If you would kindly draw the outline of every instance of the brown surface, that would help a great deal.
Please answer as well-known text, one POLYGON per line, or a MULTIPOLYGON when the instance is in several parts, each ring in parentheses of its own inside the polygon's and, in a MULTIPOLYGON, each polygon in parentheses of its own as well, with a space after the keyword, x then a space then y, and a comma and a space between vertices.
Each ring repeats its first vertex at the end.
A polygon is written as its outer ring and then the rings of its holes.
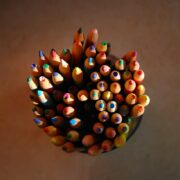
POLYGON ((0 79, 1 83, 0 100, 0 139, 1 143, 0 154, 0 179, 5 180, 26 180, 30 179, 47 180, 55 180, 59 179, 64 180, 100 180, 134 179, 143 180, 164 180, 171 179, 176 180, 180 179, 180 159, 179 155, 180 149, 179 136, 180 118, 180 98, 179 93, 180 83, 180 75, 179 71, 180 63, 179 59, 180 37, 180 1, 176 0, 172 1, 168 0, 162 1, 128 1, 122 0, 110 1, 106 0, 97 2, 95 0, 91 1, 58 1, 54 0, 10 1, 0 0, 0 46, 1 64, 0 79), (29 92, 25 80, 29 73, 29 65, 37 60, 37 53, 40 48, 48 53, 52 47, 59 51, 64 47, 71 47, 73 33, 81 25, 86 32, 93 27, 98 27, 101 40, 106 40, 112 42, 113 53, 119 56, 123 55, 127 50, 136 49, 139 53, 139 60, 143 69, 146 73, 146 78, 145 83, 147 91, 151 98, 151 104, 147 109, 143 122, 137 132, 124 148, 98 157, 90 157, 86 155, 77 153, 69 154, 64 153, 58 148, 50 144, 46 135, 34 125, 31 119, 32 115, 31 110, 32 106, 28 98, 29 92))

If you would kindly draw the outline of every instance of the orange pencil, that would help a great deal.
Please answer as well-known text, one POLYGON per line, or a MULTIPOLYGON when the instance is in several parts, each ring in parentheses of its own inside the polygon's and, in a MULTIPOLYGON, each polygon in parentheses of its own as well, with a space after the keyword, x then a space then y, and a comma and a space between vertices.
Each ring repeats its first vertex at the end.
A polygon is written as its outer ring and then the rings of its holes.
POLYGON ((80 90, 77 94, 77 97, 79 101, 83 102, 88 100, 89 96, 89 95, 88 91, 84 90, 80 90))
POLYGON ((52 49, 50 53, 49 60, 50 65, 53 67, 58 68, 60 63, 60 58, 56 51, 53 49, 52 49))
POLYGON ((134 72, 133 77, 133 78, 137 84, 143 83, 141 82, 144 80, 145 76, 145 74, 143 70, 138 70, 134 72))
POLYGON ((76 66, 78 66, 80 63, 80 61, 83 55, 83 47, 81 42, 79 41, 77 42, 75 42, 73 43, 72 52, 73 65, 76 66))
POLYGON ((100 71, 101 75, 106 76, 108 76, 110 74, 111 70, 111 68, 107 65, 103 65, 100 67, 100 71))
POLYGON ((96 141, 94 136, 92 134, 89 134, 85 135, 82 139, 82 143, 85 147, 89 147, 93 145, 95 142, 96 141))
POLYGON ((85 38, 85 37, 81 27, 80 27, 76 33, 75 31, 74 38, 73 42, 79 42, 80 41, 83 45, 85 38))
POLYGON ((107 61, 107 57, 105 53, 103 52, 101 52, 96 55, 96 60, 97 64, 102 65, 106 63, 107 61))
POLYGON ((123 59, 127 62, 129 62, 137 59, 137 52, 135 51, 130 51, 128 52, 124 55, 122 59, 123 59))
POLYGON ((111 140, 106 139, 104 140, 103 140, 101 144, 101 149, 104 151, 102 152, 107 152, 112 150, 113 146, 113 144, 111 140))
POLYGON ((126 103, 130 105, 132 105, 136 104, 137 100, 137 98, 136 94, 132 93, 131 93, 127 95, 125 99, 126 103))
POLYGON ((139 70, 140 66, 139 62, 135 60, 133 62, 132 60, 129 64, 129 70, 132 72, 139 70))
POLYGON ((117 82, 114 82, 110 84, 110 91, 115 94, 116 94, 120 93, 121 89, 121 85, 117 82))
POLYGON ((136 84, 134 80, 130 79, 126 81, 124 85, 124 89, 126 94, 130 93, 134 91, 136 87, 136 84))
POLYGON ((112 127, 107 127, 105 130, 105 136, 110 139, 112 139, 116 136, 116 132, 114 128, 112 127))
POLYGON ((85 45, 85 49, 86 49, 91 45, 95 45, 98 40, 98 30, 95 28, 93 29, 92 30, 88 32, 86 41, 85 45))

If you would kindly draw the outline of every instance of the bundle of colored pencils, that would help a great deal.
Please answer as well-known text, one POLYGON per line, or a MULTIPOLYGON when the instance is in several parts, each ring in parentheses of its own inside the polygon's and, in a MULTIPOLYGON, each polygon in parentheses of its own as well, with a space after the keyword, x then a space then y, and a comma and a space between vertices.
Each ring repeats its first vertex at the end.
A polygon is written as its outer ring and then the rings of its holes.
POLYGON ((39 51, 38 64, 31 64, 31 76, 27 78, 28 85, 32 91, 30 98, 35 107, 32 110, 35 116, 34 121, 37 126, 43 129, 45 133, 49 136, 52 143, 58 146, 62 146, 62 149, 68 152, 73 152, 75 149, 86 152, 91 155, 96 155, 102 152, 107 152, 124 145, 127 139, 136 127, 137 121, 144 114, 145 106, 149 105, 150 99, 145 93, 145 87, 141 84, 145 76, 143 70, 140 69, 140 65, 137 59, 137 52, 132 51, 127 53, 121 58, 116 58, 113 62, 110 54, 111 46, 105 41, 98 43, 98 33, 97 29, 92 29, 88 34, 85 42, 85 36, 81 28, 74 34, 72 50, 64 48, 59 54, 56 50, 52 49, 48 58, 42 51, 39 51))

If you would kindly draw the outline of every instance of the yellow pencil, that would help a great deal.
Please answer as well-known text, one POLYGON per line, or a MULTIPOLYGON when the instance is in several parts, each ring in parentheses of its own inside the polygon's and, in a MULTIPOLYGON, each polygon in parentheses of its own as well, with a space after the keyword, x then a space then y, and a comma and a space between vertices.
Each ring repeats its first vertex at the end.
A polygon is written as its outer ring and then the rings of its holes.
POLYGON ((74 81, 77 85, 79 85, 83 83, 83 70, 82 72, 81 68, 77 67, 76 66, 72 72, 72 76, 74 81))
POLYGON ((101 52, 96 55, 96 60, 97 64, 102 65, 106 63, 107 61, 107 57, 105 53, 103 52, 101 52))

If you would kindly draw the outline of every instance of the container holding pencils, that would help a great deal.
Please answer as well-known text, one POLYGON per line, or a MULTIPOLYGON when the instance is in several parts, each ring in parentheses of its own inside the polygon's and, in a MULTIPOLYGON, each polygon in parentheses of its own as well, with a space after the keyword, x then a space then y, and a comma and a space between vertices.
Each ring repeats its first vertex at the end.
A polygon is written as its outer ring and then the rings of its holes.
POLYGON ((137 52, 131 51, 120 58, 111 55, 111 44, 104 41, 98 43, 98 33, 97 29, 93 29, 88 33, 86 38, 81 28, 74 34, 72 51, 66 48, 59 52, 54 49, 50 50, 50 55, 46 56, 43 51, 39 51, 38 64, 31 64, 31 75, 27 80, 29 87, 33 93, 30 96, 33 106, 33 112, 35 116, 33 122, 47 134, 51 143, 57 146, 61 146, 63 150, 69 153, 71 152, 78 151, 94 155, 111 151, 114 149, 122 147, 138 128, 144 114, 145 108, 150 102, 149 96, 145 94, 145 88, 142 83, 146 74, 140 67, 137 57, 137 52))

